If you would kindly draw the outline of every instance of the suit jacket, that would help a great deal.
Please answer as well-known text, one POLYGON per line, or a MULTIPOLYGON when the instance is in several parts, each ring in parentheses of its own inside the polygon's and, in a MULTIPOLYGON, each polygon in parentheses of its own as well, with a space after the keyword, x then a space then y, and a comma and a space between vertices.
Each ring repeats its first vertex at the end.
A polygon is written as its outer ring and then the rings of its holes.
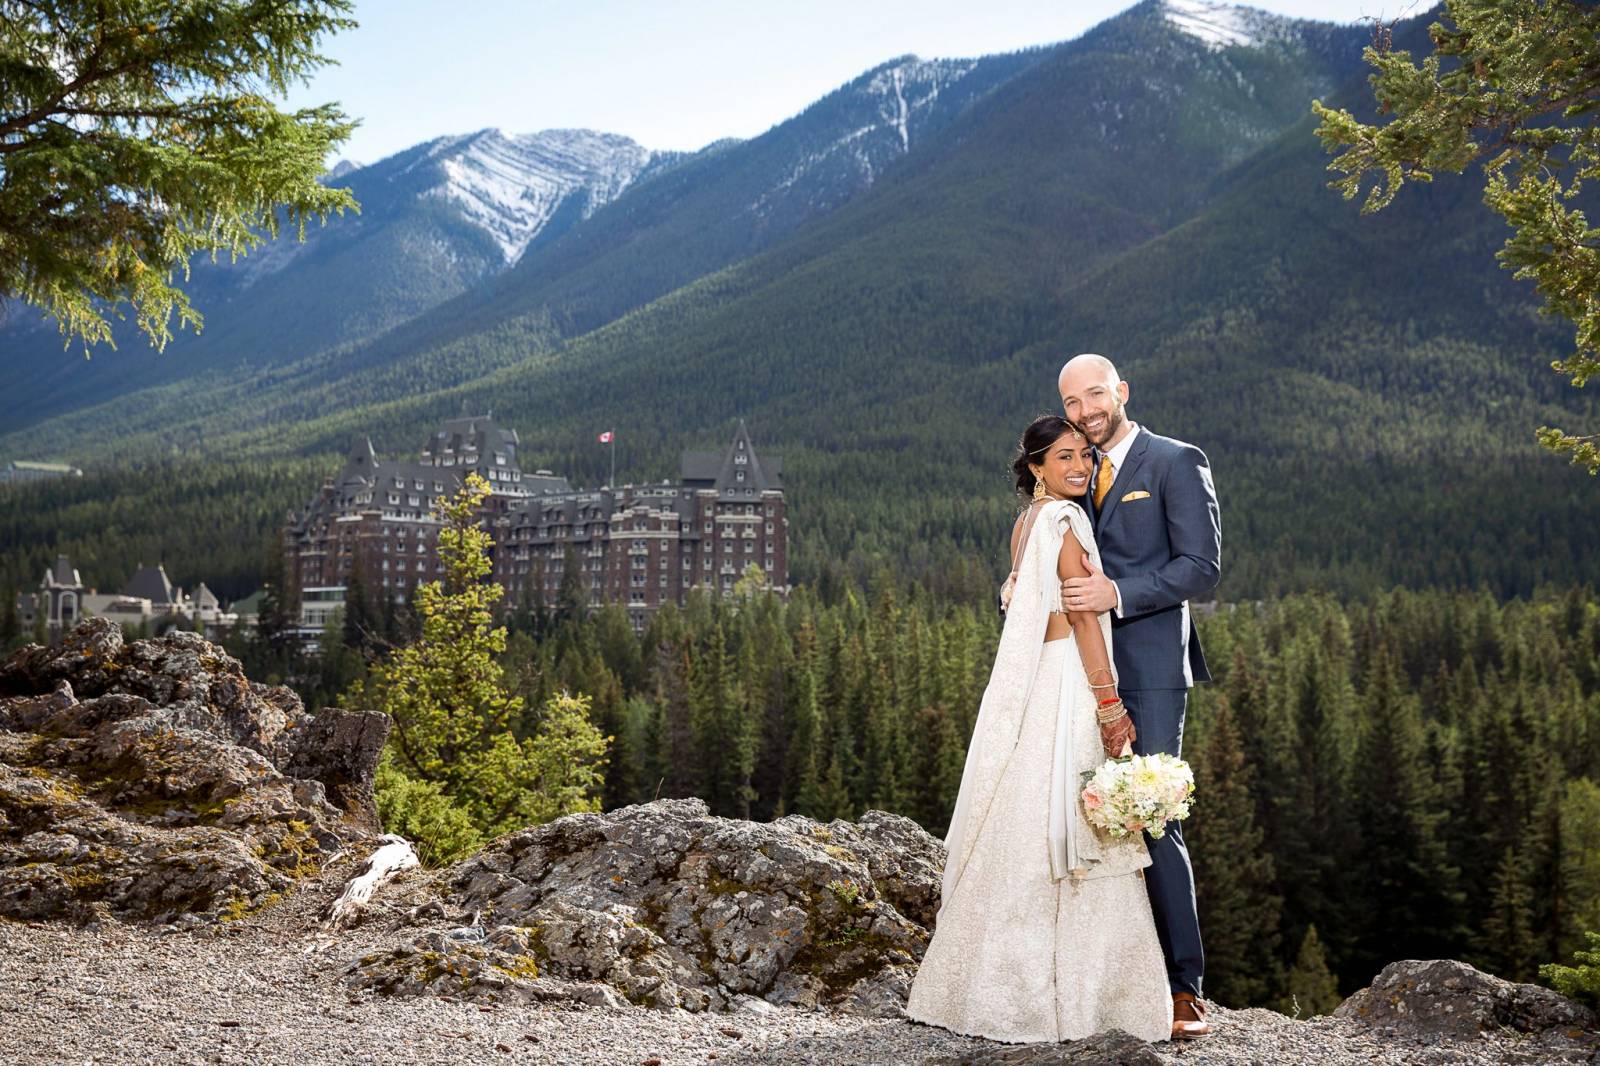
POLYGON ((1141 427, 1101 509, 1092 509, 1104 573, 1118 585, 1124 610, 1121 618, 1113 614, 1114 658, 1120 685, 1127 689, 1179 689, 1211 678, 1198 637, 1191 620, 1187 601, 1212 593, 1220 577, 1220 514, 1208 461, 1202 450, 1181 441, 1158 436, 1141 427))

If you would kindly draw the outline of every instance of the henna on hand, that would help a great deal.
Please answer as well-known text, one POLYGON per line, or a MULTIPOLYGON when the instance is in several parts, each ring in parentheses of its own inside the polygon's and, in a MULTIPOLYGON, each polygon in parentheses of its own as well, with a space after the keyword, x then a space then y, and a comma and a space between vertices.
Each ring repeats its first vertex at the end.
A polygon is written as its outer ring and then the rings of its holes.
POLYGON ((1111 722, 1102 724, 1100 731, 1103 746, 1109 757, 1121 756, 1124 745, 1131 746, 1137 735, 1130 716, 1125 715, 1111 722))

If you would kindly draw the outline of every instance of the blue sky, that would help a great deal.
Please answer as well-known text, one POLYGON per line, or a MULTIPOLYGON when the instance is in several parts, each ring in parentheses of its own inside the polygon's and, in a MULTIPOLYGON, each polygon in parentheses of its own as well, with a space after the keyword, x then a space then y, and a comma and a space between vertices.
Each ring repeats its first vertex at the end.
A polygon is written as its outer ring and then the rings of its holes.
MULTIPOLYGON (((357 4, 359 28, 328 41, 324 51, 339 61, 289 98, 294 107, 334 100, 364 124, 339 154, 366 164, 431 137, 495 126, 517 133, 564 127, 584 127, 624 134, 650 148, 691 150, 722 137, 750 137, 791 116, 825 93, 884 60, 910 52, 925 57, 992 54, 1071 38, 1130 5, 1126 0, 812 0, 801 3, 719 0, 456 0, 366 0, 357 4)), ((1427 5, 1397 0, 1272 0, 1254 5, 1280 14, 1342 22, 1415 14, 1427 5)))

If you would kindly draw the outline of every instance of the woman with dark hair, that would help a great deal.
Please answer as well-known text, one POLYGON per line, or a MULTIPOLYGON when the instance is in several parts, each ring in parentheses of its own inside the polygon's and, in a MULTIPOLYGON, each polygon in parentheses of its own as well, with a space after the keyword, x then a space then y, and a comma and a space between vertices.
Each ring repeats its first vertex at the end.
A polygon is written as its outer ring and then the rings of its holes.
POLYGON ((1081 774, 1130 749, 1135 733, 1117 693, 1109 620, 1103 615, 1062 610, 1060 583, 1100 565, 1088 514, 1079 501, 1088 494, 1094 449, 1077 428, 1059 416, 1042 416, 1025 430, 1013 463, 1018 493, 1030 501, 1012 529, 1012 571, 1002 591, 1007 617, 970 746, 946 842, 948 852, 936 929, 911 987, 907 1015, 960 1033, 1016 1043, 1079 1039, 1114 1027, 1151 1041, 1168 1039, 1173 1018, 1167 971, 1141 875, 1150 858, 1141 835, 1116 839, 1089 825, 1080 804, 1081 774))

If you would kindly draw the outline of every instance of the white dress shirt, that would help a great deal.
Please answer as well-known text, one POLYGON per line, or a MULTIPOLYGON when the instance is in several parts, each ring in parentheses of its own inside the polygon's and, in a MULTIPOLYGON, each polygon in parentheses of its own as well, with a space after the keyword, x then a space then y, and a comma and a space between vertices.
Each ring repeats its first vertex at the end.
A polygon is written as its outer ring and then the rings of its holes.
MULTIPOLYGON (((1129 430, 1118 443, 1104 454, 1111 460, 1113 476, 1112 481, 1114 486, 1117 475, 1123 467, 1133 443, 1140 430, 1137 423, 1129 421, 1129 430)), ((1116 592, 1117 601, 1115 611, 1117 617, 1123 617, 1123 607, 1120 589, 1113 580, 1113 587, 1116 592)))

